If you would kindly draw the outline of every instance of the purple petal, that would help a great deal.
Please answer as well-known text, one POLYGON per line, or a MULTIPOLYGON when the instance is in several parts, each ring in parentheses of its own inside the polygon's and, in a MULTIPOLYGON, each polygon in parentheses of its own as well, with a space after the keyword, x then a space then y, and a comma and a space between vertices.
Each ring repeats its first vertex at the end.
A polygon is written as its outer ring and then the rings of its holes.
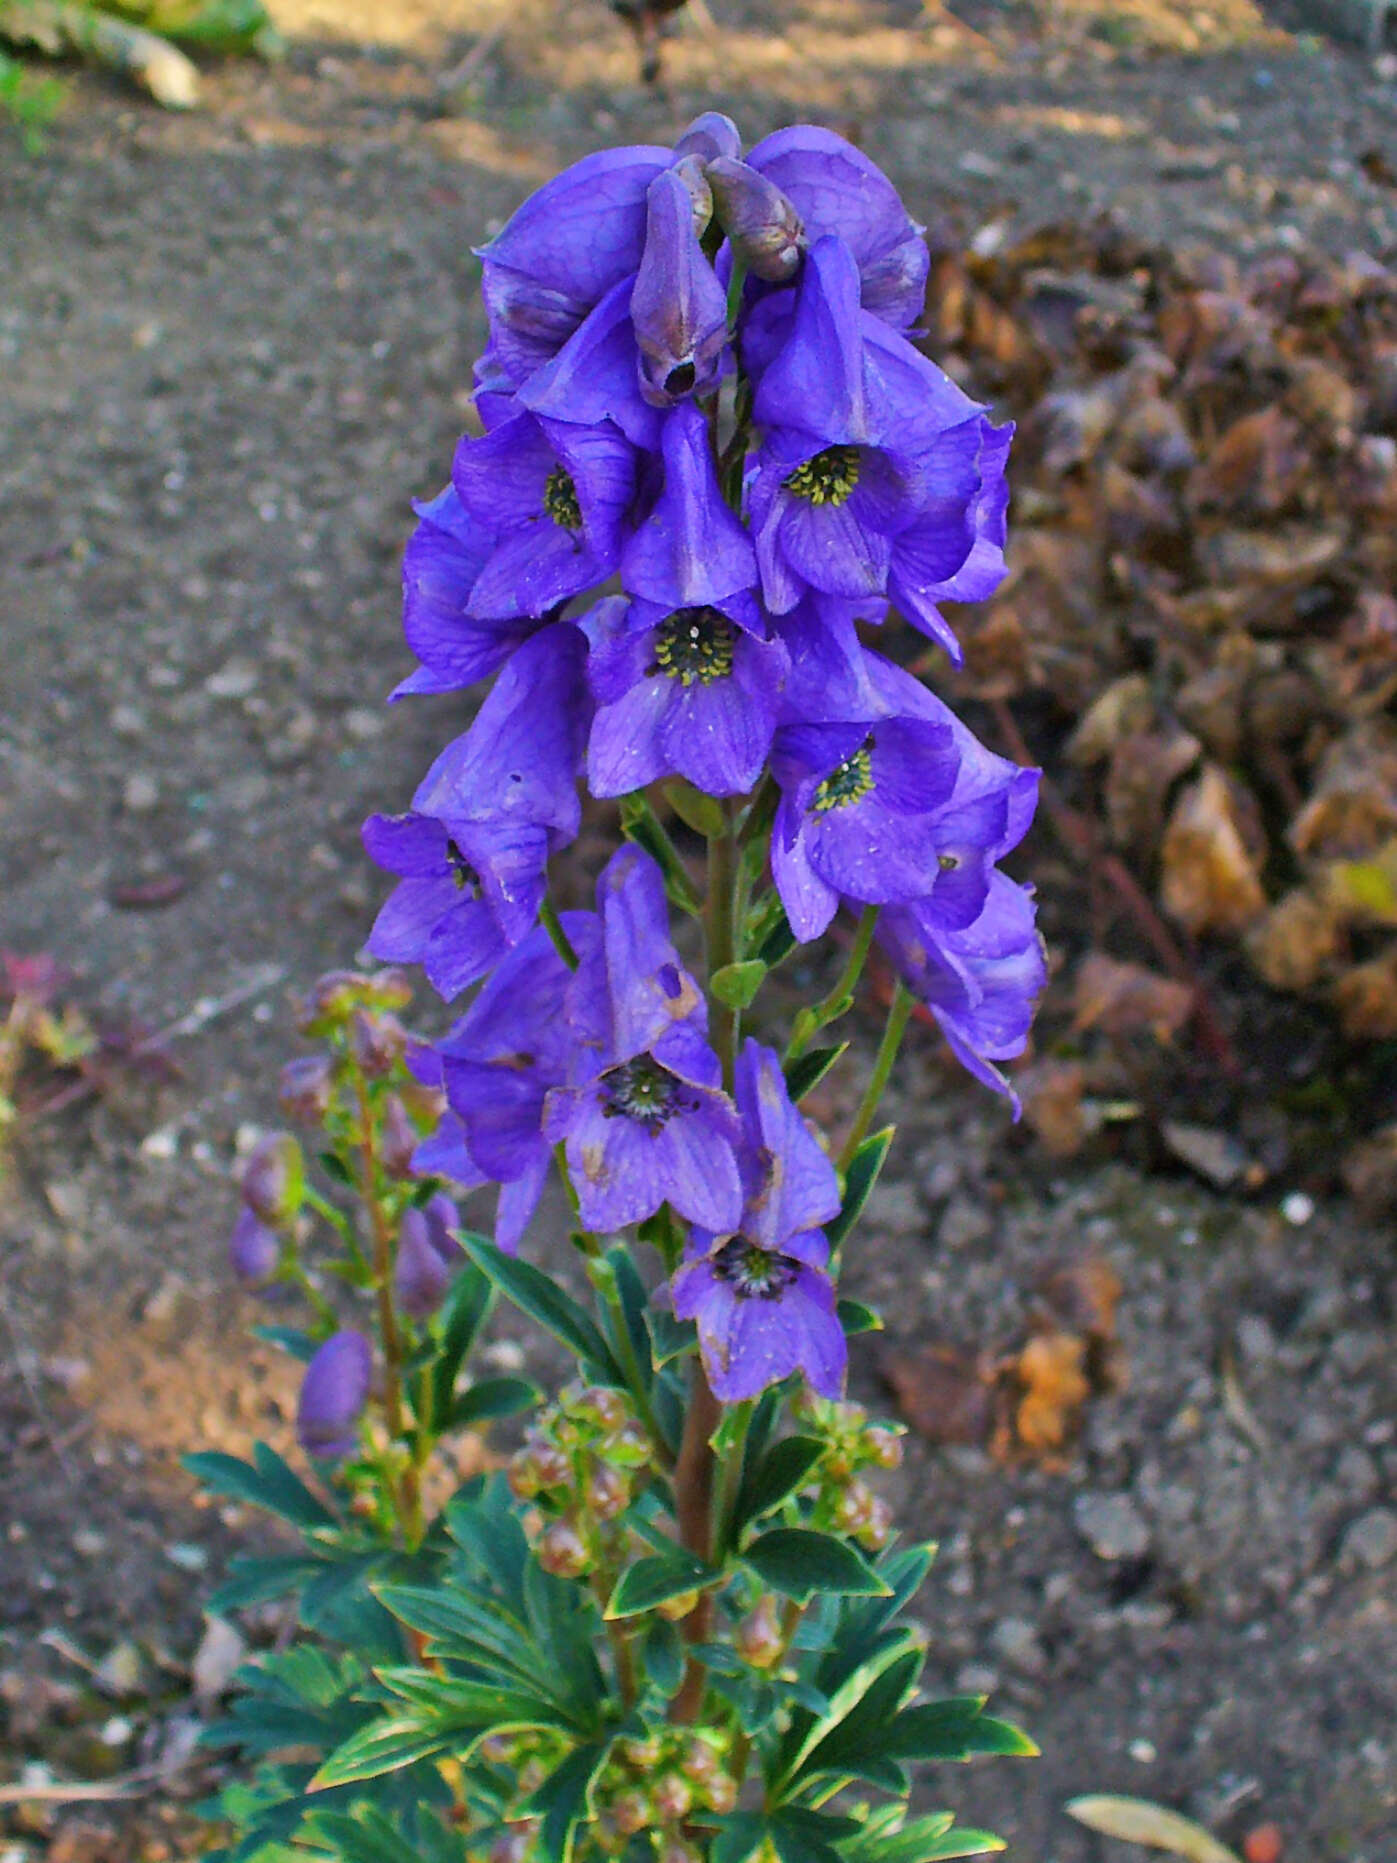
POLYGON ((647 225, 645 245, 630 303, 630 315, 641 357, 641 389, 653 405, 664 407, 691 394, 704 392, 717 381, 726 335, 726 295, 698 241, 690 193, 672 169, 654 178, 647 195, 647 225))
POLYGON ((664 486, 654 510, 627 546, 622 562, 623 579, 629 592, 670 609, 715 603, 752 585, 757 577, 755 559, 749 535, 725 503, 719 488, 707 418, 691 403, 683 403, 666 417, 661 440, 665 471, 664 486))

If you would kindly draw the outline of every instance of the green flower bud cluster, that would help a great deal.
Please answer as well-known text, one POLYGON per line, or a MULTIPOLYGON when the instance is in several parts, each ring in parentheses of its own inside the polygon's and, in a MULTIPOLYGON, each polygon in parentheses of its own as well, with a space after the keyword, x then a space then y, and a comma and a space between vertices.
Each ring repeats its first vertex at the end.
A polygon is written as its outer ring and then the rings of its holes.
POLYGON ((901 1427, 886 1421, 870 1421, 866 1411, 858 1404, 810 1399, 805 1406, 811 1424, 827 1445, 808 1491, 815 1503, 805 1524, 815 1530, 831 1531, 854 1538, 866 1551, 877 1553, 890 1541, 893 1522, 892 1507, 861 1478, 866 1471, 896 1469, 902 1461, 901 1427))
POLYGON ((615 1388, 575 1384, 565 1387, 554 1404, 540 1414, 507 1468, 510 1485, 518 1499, 535 1502, 550 1515, 537 1535, 536 1548, 541 1565, 558 1576, 581 1578, 616 1560, 619 1536, 614 1524, 630 1503, 638 1477, 646 1480, 653 1467, 653 1447, 626 1394, 615 1388))
POLYGON ((731 1768, 733 1736, 714 1727, 656 1728, 644 1737, 621 1742, 598 1782, 595 1838, 605 1853, 618 1854, 638 1835, 647 1834, 660 1863, 686 1863, 699 1855, 683 1834, 684 1823, 697 1811, 725 1815, 736 1807, 739 1781, 731 1768))

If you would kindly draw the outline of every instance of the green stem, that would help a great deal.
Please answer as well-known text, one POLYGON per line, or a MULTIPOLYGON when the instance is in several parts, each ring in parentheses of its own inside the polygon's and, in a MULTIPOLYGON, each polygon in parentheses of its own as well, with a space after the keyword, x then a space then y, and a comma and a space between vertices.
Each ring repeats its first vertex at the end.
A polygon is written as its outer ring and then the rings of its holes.
POLYGON ((712 1525, 710 1560, 714 1565, 721 1565, 732 1544, 734 1525, 743 1472, 745 1447, 754 1407, 753 1400, 745 1400, 734 1407, 737 1413, 731 1428, 725 1431, 724 1456, 718 1467, 719 1489, 712 1525))
POLYGON ((340 1321, 335 1309, 315 1285, 304 1266, 299 1259, 293 1257, 284 1264, 282 1271, 301 1291, 310 1303, 317 1317, 321 1322, 329 1325, 332 1330, 338 1330, 340 1321))
MULTIPOLYGON (((737 894, 736 844, 730 808, 724 804, 726 827, 722 834, 708 838, 708 884, 705 914, 707 973, 709 977, 734 961, 737 894)), ((730 1093, 733 1087, 736 1054, 740 1030, 740 1012, 711 998, 710 1021, 712 1044, 722 1063, 724 1083, 730 1093)))
POLYGON ((578 1236, 589 1259, 592 1284, 600 1295, 611 1317, 611 1342, 615 1349, 640 1421, 650 1438, 662 1466, 667 1469, 674 1465, 673 1453, 660 1428, 632 1341, 616 1276, 603 1254, 598 1240, 586 1232, 578 1231, 578 1236))
POLYGON ((823 1000, 798 1014, 785 1058, 789 1062, 804 1054, 817 1033, 849 1008, 870 948, 879 912, 878 905, 867 905, 862 912, 845 967, 836 983, 823 1000))
POLYGON ((872 1072, 838 1162, 840 1171, 847 1171, 854 1156, 867 1135, 890 1077, 902 1039, 915 1004, 915 998, 900 980, 896 984, 882 1038, 876 1054, 872 1072))
POLYGON ((576 971, 579 964, 578 956, 567 935, 550 897, 546 895, 540 907, 539 918, 559 955, 570 970, 576 971))

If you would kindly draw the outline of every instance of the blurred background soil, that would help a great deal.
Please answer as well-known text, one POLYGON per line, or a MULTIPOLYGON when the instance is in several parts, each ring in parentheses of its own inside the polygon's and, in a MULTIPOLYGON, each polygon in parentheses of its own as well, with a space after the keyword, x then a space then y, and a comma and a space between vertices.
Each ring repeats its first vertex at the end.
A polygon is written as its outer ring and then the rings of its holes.
MULTIPOLYGON (((992 257, 1045 225, 1110 223, 1143 248, 1252 260, 1397 252, 1397 59, 1308 36, 1305 11, 1260 16, 1245 1, 1083 0, 922 10, 901 0, 715 0, 667 41, 664 88, 638 86, 633 41, 599 0, 282 0, 283 64, 209 63, 199 112, 165 115, 108 79, 82 74, 43 152, 0 156, 0 946, 66 966, 69 993, 117 1044, 162 1064, 115 1066, 100 1092, 19 1128, 0 1198, 0 1849, 3 1863, 190 1855, 202 1776, 190 1742, 239 1651, 201 1622, 200 1603, 234 1547, 266 1538, 259 1520, 201 1504, 175 1462, 182 1449, 286 1439, 292 1382, 247 1328, 223 1267, 235 1151, 275 1115, 271 1083, 292 1039, 287 996, 357 951, 383 887, 357 846, 363 815, 405 801, 462 710, 450 700, 383 708, 406 664, 395 607, 409 502, 444 479, 482 332, 472 251, 539 181, 599 143, 669 139, 702 108, 730 110, 748 137, 809 117, 852 135, 889 171, 942 247, 992 257), (9 1804, 3 1785, 135 1775, 130 1799, 9 1804)), ((1040 1739, 1043 1759, 935 1780, 936 1789, 1035 1863, 1125 1863, 1062 1815, 1074 1792, 1126 1791, 1178 1805, 1235 1843, 1273 1820, 1296 1863, 1392 1863, 1397 1851, 1397 1384, 1392 1364, 1393 1230, 1381 1200, 1356 1209, 1336 1179, 1337 1150, 1392 1109, 1370 1056, 1328 1159, 1271 1142, 1248 1002, 1224 962, 1208 975, 1244 1069, 1223 1094, 1197 1091, 1199 1031, 1173 1031, 1193 1084, 1164 1143, 1100 1088, 1097 1143, 1053 1142, 1051 1108, 1018 1130, 919 1033, 893 1099, 904 1130, 851 1270, 851 1291, 888 1309, 891 1338, 860 1342, 855 1393, 935 1418, 893 1484, 907 1527, 943 1542, 925 1613, 938 1683, 997 1695, 1040 1739), (1054 1265, 1090 1260, 1119 1279, 1110 1376, 1057 1445, 1002 1414, 1004 1384, 1034 1394, 1022 1342, 1053 1335, 1038 1289, 1054 1265), (1000 1418, 947 1430, 947 1409, 992 1402, 1000 1418)), ((1079 956, 1088 885, 1042 825, 1035 853, 1056 960, 1079 956)), ((1313 1025, 1295 999, 1264 994, 1265 1024, 1288 1040, 1313 1025)), ((535 1349, 495 1322, 499 1365, 535 1349)), ((253 1643, 283 1628, 265 1613, 241 1630, 253 1643)))

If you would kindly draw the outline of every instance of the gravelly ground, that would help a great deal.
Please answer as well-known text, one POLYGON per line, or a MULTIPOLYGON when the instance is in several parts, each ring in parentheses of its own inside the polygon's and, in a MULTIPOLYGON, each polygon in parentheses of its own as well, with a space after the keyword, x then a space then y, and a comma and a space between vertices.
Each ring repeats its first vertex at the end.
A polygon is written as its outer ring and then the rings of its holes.
MULTIPOLYGON (((35 1633, 59 1628, 98 1656, 123 1635, 166 1653, 170 1701, 197 1631, 198 1547, 213 1570, 248 1524, 195 1511, 172 1459, 197 1436, 236 1445, 284 1412, 285 1386, 244 1359, 221 1273, 227 1167, 238 1127, 269 1117, 268 1080, 286 1047, 283 993, 354 953, 378 888, 356 853, 360 818, 402 800, 450 723, 449 702, 385 713, 379 701, 404 667, 393 610, 408 499, 443 476, 480 330, 470 249, 532 184, 597 141, 669 134, 703 106, 731 107, 751 133, 807 113, 859 134, 927 220, 948 209, 967 231, 1002 209, 1024 223, 1115 205, 1142 233, 1246 248, 1303 241, 1386 252, 1397 242, 1396 197, 1358 165, 1374 149, 1395 163, 1392 79, 1358 55, 1274 42, 1218 45, 1244 19, 1219 9, 1196 54, 1121 51, 1062 11, 1051 39, 1027 10, 924 23, 912 7, 814 0, 772 19, 747 5, 674 43, 669 97, 637 96, 628 42, 602 11, 360 1, 325 19, 288 5, 293 52, 281 69, 216 68, 201 115, 164 118, 87 78, 45 156, 0 167, 0 616, 0 944, 59 954, 102 1010, 163 1028, 275 971, 272 983, 176 1044, 183 1077, 157 1092, 133 1086, 24 1143, 0 1209, 0 1418, 13 1451, 1 1466, 0 1676, 74 1673, 35 1633), (120 908, 112 895, 152 881, 183 892, 160 910, 120 908)), ((1075 1830, 1059 1808, 1077 1790, 1134 1790, 1193 1810, 1233 1839, 1268 1815, 1313 1863, 1389 1863, 1397 1854, 1397 1404, 1391 1364, 1392 1243, 1336 1204, 1294 1229, 1274 1209, 1114 1167, 1057 1176, 928 1051, 904 1077, 902 1167, 881 1191, 853 1287, 895 1311, 903 1339, 1002 1340, 1019 1322, 1044 1261, 1092 1245, 1121 1273, 1129 1389, 1099 1405, 1067 1471, 1001 1470, 967 1451, 914 1450, 896 1485, 909 1522, 945 1547, 926 1609, 938 1673, 961 1687, 997 1687, 1043 1741, 1043 1761, 946 1779, 946 1795, 1040 1863, 1125 1859, 1075 1830)), ((10 1722, 0 1770, 37 1751, 78 1772, 96 1765, 95 1742, 38 1711, 30 1684, 0 1689, 10 1722)), ((1200 15, 1143 14, 1149 34, 1200 15)), ((53 1849, 72 1857, 72 1825, 57 1817, 53 1849)), ((45 1835, 17 1826, 21 1862, 45 1835)), ((876 1400, 871 1349, 859 1376, 876 1400)))

